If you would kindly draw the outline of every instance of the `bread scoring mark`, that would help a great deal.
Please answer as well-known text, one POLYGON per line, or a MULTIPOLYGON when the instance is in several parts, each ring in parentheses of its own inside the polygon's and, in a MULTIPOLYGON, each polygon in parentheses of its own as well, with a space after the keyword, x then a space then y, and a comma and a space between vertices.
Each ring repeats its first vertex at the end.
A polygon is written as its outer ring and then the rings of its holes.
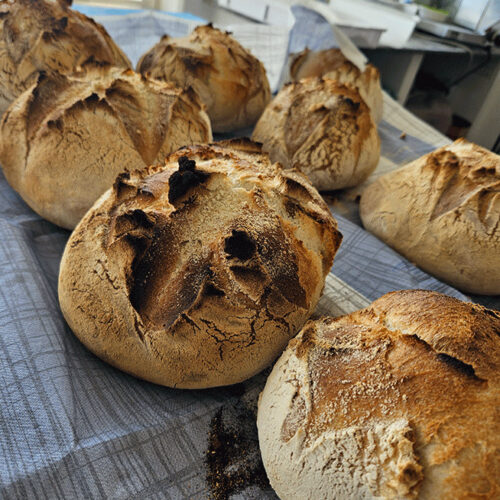
POLYGON ((306 402, 300 392, 297 381, 295 381, 296 391, 292 398, 290 405, 290 409, 282 424, 280 431, 280 439, 284 442, 288 442, 296 433, 298 429, 302 427, 307 416, 307 411, 306 402))
POLYGON ((151 214, 146 213, 143 209, 134 209, 131 211, 124 215, 134 222, 136 226, 139 226, 146 229, 149 229, 153 227, 157 219, 151 214))
POLYGON ((473 368, 470 364, 465 363, 456 358, 444 353, 438 353, 437 358, 450 366, 454 369, 468 377, 474 377, 477 379, 482 380, 476 374, 473 368))
POLYGON ((119 214, 115 213, 119 209, 115 208, 111 219, 110 228, 107 235, 107 247, 109 247, 117 242, 124 237, 130 240, 137 252, 137 244, 143 247, 143 242, 138 242, 140 239, 151 240, 153 233, 153 227, 157 221, 159 216, 158 214, 145 211, 145 210, 132 208, 119 214))
POLYGON ((402 332, 392 325, 388 324, 383 318, 379 318, 379 319, 389 331, 412 339, 420 344, 439 361, 443 363, 448 367, 460 374, 468 377, 472 377, 477 381, 481 383, 487 382, 488 381, 478 376, 473 366, 461 360, 456 356, 439 350, 416 333, 408 334, 402 332))
MULTIPOLYGON (((152 51, 154 50, 152 48, 151 51, 145 54, 140 61, 139 61, 137 70, 143 74, 149 72, 151 68, 154 64, 156 57, 155 58, 156 54, 152 51)), ((151 76, 148 74, 146 74, 147 77, 151 76)))
MULTIPOLYGON (((482 311, 485 314, 497 320, 500 320, 500 312, 498 311, 493 310, 485 308, 483 308, 482 311)), ((494 330, 496 334, 500 336, 500 327, 494 330)))
MULTIPOLYGON (((308 102, 311 96, 305 92, 301 93, 292 93, 292 102, 286 111, 286 119, 284 133, 288 157, 292 160, 288 166, 293 167, 293 156, 313 133, 315 129, 321 125, 330 111, 325 105, 316 106, 307 113, 303 113, 308 106, 308 102)), ((291 93, 296 89, 292 87, 286 90, 291 93)))
POLYGON ((181 156, 178 160, 179 169, 170 176, 168 180, 169 184, 168 201, 172 204, 187 193, 190 189, 204 183, 209 177, 211 175, 196 169, 196 164, 194 160, 190 160, 187 156, 181 156))
POLYGON ((203 295, 207 297, 224 297, 226 293, 222 290, 216 287, 214 283, 208 282, 206 282, 203 291, 203 295))
POLYGON ((254 254, 256 250, 256 245, 253 239, 245 231, 237 230, 232 230, 232 235, 226 238, 224 249, 229 258, 235 258, 244 261, 249 260, 254 254))
POLYGON ((360 106, 360 102, 356 102, 351 99, 352 98, 347 97, 343 97, 343 101, 355 112, 359 110, 360 106))
MULTIPOLYGON (((429 401, 438 401, 443 408, 451 407, 454 403, 453 391, 460 390, 464 382, 462 378, 467 376, 469 387, 484 387, 486 382, 477 376, 472 366, 446 354, 437 352, 417 335, 405 335, 393 327, 389 328, 379 326, 384 323, 384 318, 377 315, 369 308, 332 321, 328 319, 308 323, 296 341, 290 345, 296 356, 308 365, 307 380, 314 381, 304 392, 310 395, 311 401, 308 406, 311 410, 303 424, 312 440, 323 430, 366 422, 389 414, 395 406, 406 412, 404 402, 413 399, 414 383, 411 373, 416 369, 427 381, 427 385, 419 385, 419 397, 429 401), (445 376, 450 392, 449 397, 443 397, 440 390, 433 391, 433 380, 445 376), (430 368, 425 368, 421 358, 426 358, 430 368), (363 380, 359 380, 357 373, 365 374, 363 380)), ((391 415, 399 419, 399 414, 391 415)), ((413 472, 409 471, 407 475, 412 476, 413 472)))
POLYGON ((267 272, 271 277, 274 286, 279 293, 291 303, 303 308, 307 310, 309 300, 305 292, 300 283, 298 272, 297 258, 290 249, 290 244, 289 239, 280 225, 277 224, 268 228, 262 230, 257 240, 257 248, 259 256, 267 272))
POLYGON ((429 154, 425 167, 433 170, 431 181, 432 188, 441 191, 430 217, 431 221, 464 205, 472 196, 477 195, 479 199, 478 216, 487 232, 491 234, 496 231, 498 224, 487 219, 487 215, 495 208, 493 204, 498 203, 497 195, 500 191, 500 176, 496 172, 496 168, 488 168, 484 166, 475 169, 476 158, 459 157, 452 151, 445 149, 441 149, 433 153, 429 154))
POLYGON ((500 181, 498 181, 495 186, 489 186, 491 187, 481 189, 478 194, 478 216, 485 230, 490 237, 494 235, 497 232, 500 225, 500 181))
POLYGON ((116 200, 119 203, 123 202, 125 198, 126 199, 133 197, 137 192, 137 188, 134 184, 130 182, 130 172, 121 172, 116 178, 113 184, 112 188, 115 194, 116 200))
POLYGON ((205 76, 203 74, 210 70, 210 67, 213 63, 213 56, 209 55, 202 54, 191 49, 183 47, 176 47, 175 49, 178 53, 179 56, 187 71, 193 74, 193 76, 200 78, 205 76))
POLYGON ((457 373, 457 374, 475 379, 478 383, 486 383, 488 381, 478 376, 473 366, 459 359, 455 356, 436 350, 435 347, 428 343, 417 334, 413 334, 404 336, 408 338, 411 338, 425 347, 428 351, 434 355, 436 359, 457 373))
MULTIPOLYGON (((290 252, 288 238, 283 231, 277 218, 259 224, 259 232, 256 240, 239 220, 233 221, 230 236, 219 239, 236 288, 217 274, 223 272, 210 253, 185 255, 175 227, 183 226, 183 220, 194 207, 183 205, 166 217, 159 212, 132 208, 137 205, 146 207, 151 204, 157 204, 162 196, 166 194, 164 189, 160 189, 174 174, 162 180, 160 188, 150 180, 166 173, 160 170, 144 177, 141 173, 123 174, 115 184, 117 206, 111 211, 116 214, 129 206, 128 210, 114 217, 108 241, 114 242, 125 238, 134 252, 128 284, 130 303, 144 320, 167 329, 186 313, 201 310, 205 300, 236 300, 251 310, 262 308, 264 315, 256 314, 239 335, 217 333, 206 324, 205 333, 217 341, 219 356, 223 356, 225 343, 254 342, 256 322, 272 321, 282 323, 284 331, 292 331, 290 322, 272 314, 273 304, 267 303, 272 288, 278 294, 300 307, 307 307, 308 299, 297 277, 298 269, 295 255, 290 252), (281 261, 278 266, 273 260, 281 261), (175 255, 183 257, 179 261, 175 255)), ((196 170, 196 164, 182 155, 179 159, 180 168, 183 172, 196 170)), ((197 322, 201 321, 196 312, 197 322)))
MULTIPOLYGON (((438 359, 438 354, 445 354, 466 365, 471 365, 478 382, 482 383, 498 378, 500 358, 487 354, 497 348, 497 336, 500 329, 500 318, 493 310, 488 314, 486 308, 435 292, 423 290, 407 290, 387 294, 373 303, 370 310, 378 322, 382 323, 387 330, 396 334, 418 339, 438 359)), ((452 368, 446 364, 447 369, 452 368)))
MULTIPOLYGON (((326 220, 325 216, 321 213, 310 210, 305 206, 295 199, 289 197, 285 203, 285 207, 288 215, 293 218, 296 217, 297 213, 301 213, 312 220, 318 224, 324 224, 326 220)), ((343 237, 339 231, 335 230, 336 234, 339 235, 340 239, 343 237)), ((339 240, 337 247, 341 244, 339 240)))
MULTIPOLYGON (((255 154, 255 160, 258 164, 263 156, 268 160, 268 155, 262 151, 262 144, 247 137, 238 137, 217 142, 209 145, 212 147, 217 149, 221 155, 226 153, 223 148, 230 148, 242 152, 246 153, 255 154)), ((241 161, 241 158, 238 159, 241 161)))
POLYGON ((309 189, 302 183, 288 176, 285 179, 285 187, 287 195, 301 201, 306 201, 306 202, 310 201, 313 197, 309 189))

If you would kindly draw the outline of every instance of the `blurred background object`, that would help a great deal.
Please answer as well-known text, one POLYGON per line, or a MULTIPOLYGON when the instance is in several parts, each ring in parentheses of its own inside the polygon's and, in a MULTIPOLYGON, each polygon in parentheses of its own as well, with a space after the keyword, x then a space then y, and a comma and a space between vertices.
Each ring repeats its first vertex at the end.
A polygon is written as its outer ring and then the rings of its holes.
MULTIPOLYGON (((290 37, 289 53, 299 51, 308 46, 315 51, 339 45, 332 26, 339 28, 361 49, 371 63, 379 68, 383 87, 400 103, 438 129, 453 136, 458 133, 483 146, 492 149, 499 145, 500 123, 496 115, 500 104, 500 0, 370 0, 332 0, 328 1, 296 0, 78 0, 83 7, 98 6, 144 9, 155 9, 192 15, 194 20, 209 21, 221 26, 247 26, 248 33, 256 31, 255 26, 269 27, 264 36, 276 36, 286 41, 287 33, 292 33, 296 18, 303 22, 315 14, 310 35, 304 36, 305 29, 299 30, 302 38, 290 37), (468 122, 470 127, 456 126, 457 120, 461 123, 468 122), (428 18, 447 19, 443 23, 428 18), (452 126, 452 116, 458 117, 452 126)), ((275 74, 273 90, 277 90, 278 78, 275 74)))

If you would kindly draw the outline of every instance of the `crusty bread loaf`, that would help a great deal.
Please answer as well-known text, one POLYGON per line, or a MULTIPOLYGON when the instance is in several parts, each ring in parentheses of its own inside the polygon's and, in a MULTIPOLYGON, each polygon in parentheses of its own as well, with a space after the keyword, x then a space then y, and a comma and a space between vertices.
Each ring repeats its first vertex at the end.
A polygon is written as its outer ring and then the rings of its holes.
POLYGON ((380 178, 363 191, 360 206, 360 212, 364 227, 374 234, 427 272, 466 292, 493 295, 500 294, 500 156, 460 138, 451 145, 443 147, 418 159, 404 167, 380 178))
POLYGON ((281 499, 395 499, 442 500, 499 499, 500 492, 500 313, 434 292, 418 290, 407 290, 384 295, 367 308, 337 319, 327 318, 308 322, 296 338, 292 340, 274 367, 260 398, 257 421, 261 453, 270 482, 281 499))
POLYGON ((365 70, 362 72, 351 62, 345 57, 339 49, 330 49, 319 51, 312 51, 306 49, 301 52, 292 56, 290 64, 290 75, 293 81, 297 81, 303 78, 312 77, 321 77, 335 80, 341 84, 350 85, 357 89, 363 99, 370 109, 375 122, 377 123, 382 119, 383 105, 383 96, 380 81, 380 72, 371 64, 367 64, 365 70))
POLYGON ((15 0, 0 2, 0 116, 16 98, 36 81, 39 71, 55 71, 69 74, 91 57, 95 62, 106 62, 122 68, 130 68, 130 61, 113 41, 103 27, 84 15, 70 8, 71 0, 15 0))
POLYGON ((214 132, 226 132, 254 125, 270 100, 270 87, 263 64, 241 45, 227 32, 223 32, 209 25, 197 27, 188 37, 172 38, 166 35, 138 61, 137 71, 162 80, 174 82, 181 87, 188 86, 193 87, 207 107, 207 112, 210 118, 214 132))
POLYGON ((202 104, 192 90, 183 91, 172 84, 148 79, 129 70, 88 63, 78 73, 71 75, 53 74, 50 78, 43 76, 30 88, 17 99, 5 114, 0 125, 0 162, 9 183, 38 214, 54 223, 71 230, 100 195, 111 186, 119 172, 135 170, 163 160, 168 154, 185 145, 212 140, 210 122, 202 104))
POLYGON ((104 360, 125 371, 155 383, 182 388, 200 388, 237 383, 257 373, 278 356, 290 338, 295 335, 315 308, 341 238, 326 204, 301 174, 283 170, 249 140, 183 148, 167 158, 165 166, 153 167, 119 177, 112 189, 107 191, 84 217, 69 239, 61 263, 59 282, 59 298, 62 311, 72 330, 87 347, 104 360))
POLYGON ((308 176, 315 187, 320 190, 331 190, 354 186, 362 182, 376 167, 380 154, 380 140, 368 108, 356 90, 339 84, 332 80, 317 78, 308 78, 285 86, 268 106, 259 120, 253 133, 252 139, 263 143, 263 150, 269 152, 273 161, 277 161, 288 168, 297 168, 308 176))

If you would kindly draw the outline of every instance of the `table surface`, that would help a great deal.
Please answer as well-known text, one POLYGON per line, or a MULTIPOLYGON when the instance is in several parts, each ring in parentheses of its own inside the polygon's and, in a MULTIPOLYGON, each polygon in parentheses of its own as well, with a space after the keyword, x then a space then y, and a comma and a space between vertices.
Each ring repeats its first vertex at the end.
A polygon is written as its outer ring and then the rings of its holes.
MULTIPOLYGON (((215 428, 245 445, 246 454, 238 453, 232 464, 226 464, 223 472, 242 479, 245 488, 234 499, 277 498, 270 488, 246 479, 248 472, 262 472, 255 425, 256 400, 266 378, 267 371, 237 386, 200 391, 184 391, 157 386, 134 378, 111 367, 94 356, 80 344, 64 321, 58 306, 57 289, 58 265, 69 233, 43 220, 31 210, 0 176, 0 337, 0 497, 29 499, 104 498, 206 499, 214 488, 206 458, 214 449, 213 433, 215 428)), ((340 315, 361 308, 388 291, 404 288, 419 288, 435 290, 466 300, 464 295, 420 270, 360 227, 355 205, 348 203, 350 192, 337 197, 331 208, 338 220, 344 238, 315 314, 340 315)), ((372 179, 450 141, 385 95, 383 119, 379 126, 382 145, 381 161, 372 179)), ((111 19, 105 26, 126 53, 139 52, 131 43, 140 43, 142 29, 159 37, 163 32, 165 19, 156 18, 146 24, 145 18, 137 17, 136 22, 137 37, 132 37, 111 19)), ((485 297, 485 303, 498 304, 498 297, 485 297)))

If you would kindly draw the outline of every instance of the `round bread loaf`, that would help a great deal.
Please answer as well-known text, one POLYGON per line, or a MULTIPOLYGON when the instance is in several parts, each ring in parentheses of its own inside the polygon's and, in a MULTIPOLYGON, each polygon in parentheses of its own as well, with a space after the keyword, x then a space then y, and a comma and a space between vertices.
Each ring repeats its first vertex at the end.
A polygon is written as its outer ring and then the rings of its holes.
POLYGON ((16 98, 36 81, 39 71, 55 71, 69 74, 91 57, 96 62, 106 62, 122 68, 130 68, 130 61, 114 42, 102 26, 84 15, 70 8, 71 0, 14 0, 0 2, 0 116, 16 98))
POLYGON ((172 84, 148 79, 132 71, 92 63, 85 65, 81 72, 71 75, 54 74, 50 78, 42 75, 36 83, 18 98, 5 114, 0 125, 0 162, 9 183, 38 214, 52 222, 71 230, 101 194, 110 187, 119 173, 142 168, 154 162, 162 161, 170 153, 185 145, 210 141, 212 137, 209 119, 200 101, 192 90, 183 91, 172 84))
POLYGON ((341 84, 349 85, 356 88, 363 99, 370 109, 374 120, 377 124, 382 119, 383 105, 383 96, 380 81, 380 72, 371 64, 367 64, 365 70, 362 72, 350 61, 345 57, 339 49, 330 49, 319 51, 312 51, 306 49, 301 52, 293 55, 290 65, 290 75, 293 81, 297 81, 303 78, 312 77, 321 77, 335 80, 341 84))
POLYGON ((172 38, 166 35, 138 61, 137 70, 158 79, 174 82, 181 87, 189 86, 193 87, 207 107, 207 112, 210 118, 214 132, 226 132, 254 125, 270 100, 270 87, 263 64, 241 45, 227 32, 223 32, 209 25, 196 27, 188 37, 172 38))
POLYGON ((364 181, 376 167, 380 154, 380 140, 368 108, 356 90, 339 84, 333 80, 317 78, 308 78, 295 83, 287 84, 267 107, 258 122, 253 133, 252 139, 263 143, 263 150, 269 153, 272 160, 277 161, 288 168, 295 168, 306 174, 318 190, 332 190, 354 186, 364 181))
POLYGON ((434 292, 418 290, 407 290, 386 294, 367 308, 337 319, 327 318, 308 322, 296 338, 291 341, 270 375, 260 398, 257 421, 260 446, 266 471, 272 485, 281 499, 405 499, 432 500, 499 499, 500 492, 500 313, 434 292))
POLYGON ((500 156, 460 138, 453 143, 420 158, 400 169, 385 175, 366 188, 361 195, 360 214, 364 227, 427 272, 465 292, 492 295, 500 294, 500 156))
POLYGON ((60 305, 67 322, 81 341, 102 359, 135 376, 163 385, 182 388, 202 388, 237 383, 257 373, 273 361, 314 310, 341 239, 335 221, 320 196, 300 173, 283 170, 260 151, 259 146, 245 140, 183 148, 168 157, 165 164, 121 176, 84 217, 69 239, 61 263, 59 282, 60 305))

